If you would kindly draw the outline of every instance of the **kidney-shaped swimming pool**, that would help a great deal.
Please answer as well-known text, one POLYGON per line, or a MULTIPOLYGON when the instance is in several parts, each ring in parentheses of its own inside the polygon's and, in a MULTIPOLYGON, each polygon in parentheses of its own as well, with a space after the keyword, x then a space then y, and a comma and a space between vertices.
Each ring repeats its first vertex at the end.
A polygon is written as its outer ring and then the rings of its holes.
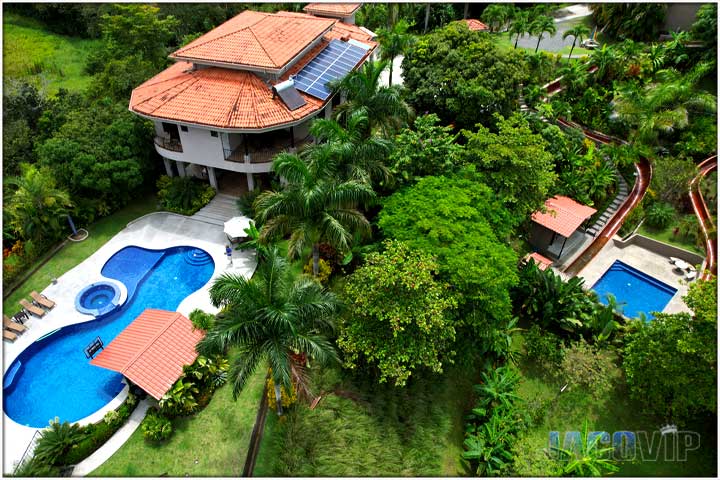
POLYGON ((37 428, 45 427, 52 418, 59 417, 61 421, 74 422, 90 415, 108 403, 122 390, 121 374, 91 365, 83 352, 84 348, 98 336, 107 345, 124 329, 147 308, 175 310, 183 299, 203 286, 211 278, 215 265, 207 252, 191 247, 176 247, 165 250, 152 250, 131 246, 116 252, 103 267, 101 275, 124 283, 128 291, 127 300, 122 307, 88 322, 63 327, 37 340, 17 356, 4 375, 4 411, 12 419, 21 424, 37 428))

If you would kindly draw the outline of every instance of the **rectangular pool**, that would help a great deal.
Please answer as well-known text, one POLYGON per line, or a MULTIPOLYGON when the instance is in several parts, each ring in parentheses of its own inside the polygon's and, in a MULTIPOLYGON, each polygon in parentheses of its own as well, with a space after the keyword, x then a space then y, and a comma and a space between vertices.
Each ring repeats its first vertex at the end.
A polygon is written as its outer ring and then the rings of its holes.
POLYGON ((653 312, 661 312, 678 290, 626 264, 617 259, 591 288, 599 295, 601 303, 608 304, 606 294, 612 294, 621 305, 622 313, 629 318, 638 317, 641 312, 645 313, 649 321, 654 318, 653 312))

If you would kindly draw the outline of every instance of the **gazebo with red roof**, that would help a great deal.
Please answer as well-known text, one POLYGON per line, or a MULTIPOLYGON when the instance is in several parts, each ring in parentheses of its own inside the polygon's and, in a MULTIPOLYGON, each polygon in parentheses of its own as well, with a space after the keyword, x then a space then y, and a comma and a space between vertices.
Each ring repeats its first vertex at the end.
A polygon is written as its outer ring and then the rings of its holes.
POLYGON ((532 214, 532 221, 542 228, 533 232, 532 238, 537 247, 544 248, 549 251, 549 247, 553 245, 557 236, 563 237, 562 245, 557 258, 561 257, 567 241, 587 219, 598 211, 594 208, 583 205, 566 196, 556 196, 545 201, 545 211, 538 211, 532 214), (544 241, 552 234, 549 241, 544 241))
POLYGON ((192 364, 197 357, 196 345, 205 335, 203 331, 194 329, 191 321, 180 313, 155 309, 146 309, 91 361, 91 364, 121 373, 130 381, 159 401, 183 373, 183 366, 192 364))
POLYGON ((482 22, 476 19, 462 19, 464 20, 460 20, 465 23, 471 31, 488 31, 490 30, 488 26, 482 22))

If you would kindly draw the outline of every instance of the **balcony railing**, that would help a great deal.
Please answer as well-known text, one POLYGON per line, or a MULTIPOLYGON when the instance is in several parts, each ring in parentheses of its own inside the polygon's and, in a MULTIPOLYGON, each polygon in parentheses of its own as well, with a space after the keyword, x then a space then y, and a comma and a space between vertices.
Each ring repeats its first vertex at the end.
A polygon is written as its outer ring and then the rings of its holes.
MULTIPOLYGON (((280 153, 286 152, 290 152, 292 148, 286 140, 263 146, 254 146, 251 144, 248 145, 246 150, 245 145, 241 144, 234 149, 224 149, 225 160, 236 162, 245 162, 245 152, 247 152, 251 163, 268 163, 273 161, 274 157, 280 153)), ((295 141, 295 150, 313 141, 309 136, 303 139, 295 141)))
POLYGON ((182 144, 179 139, 169 139, 156 136, 154 139, 155 144, 159 146, 164 149, 177 152, 183 152, 182 144))

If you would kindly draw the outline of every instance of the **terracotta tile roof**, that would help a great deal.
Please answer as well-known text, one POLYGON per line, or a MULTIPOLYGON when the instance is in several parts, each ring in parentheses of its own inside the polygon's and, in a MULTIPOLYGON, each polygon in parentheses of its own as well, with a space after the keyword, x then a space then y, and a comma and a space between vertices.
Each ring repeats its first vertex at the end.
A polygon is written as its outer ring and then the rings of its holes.
POLYGON ((327 15, 347 17, 351 15, 361 7, 362 3, 310 3, 303 8, 304 11, 313 14, 327 14, 327 15))
POLYGON ((315 40, 332 28, 334 20, 306 15, 300 16, 280 12, 273 14, 246 10, 170 55, 174 58, 188 60, 224 63, 271 69, 280 69, 299 54, 315 40))
POLYGON ((250 72, 214 67, 192 70, 189 62, 179 62, 137 87, 132 94, 129 108, 135 112, 157 118, 227 129, 262 129, 297 121, 320 110, 325 105, 322 101, 300 92, 307 104, 291 112, 279 97, 273 98, 271 87, 256 75, 250 72))
MULTIPOLYGON (((227 129, 257 130, 276 127, 300 121, 323 108, 324 102, 301 92, 301 96, 307 104, 291 112, 280 98, 273 99, 271 86, 254 73, 246 71, 216 67, 201 68, 193 71, 191 62, 179 61, 133 90, 130 101, 130 110, 154 118, 227 129)), ((298 61, 281 77, 281 81, 298 72, 334 39, 354 39, 371 47, 363 61, 377 48, 377 43, 371 40, 372 36, 356 26, 330 20, 334 25, 318 44, 298 61)), ((287 14, 299 18, 313 18, 305 13, 287 14)))
POLYGON ((204 337, 204 332, 193 329, 191 321, 179 313, 162 310, 146 309, 90 362, 94 365, 116 371, 122 374, 153 397, 159 400, 168 391, 181 375, 183 366, 192 364, 198 356, 194 346, 204 337))
POLYGON ((466 23, 468 27, 471 31, 487 31, 490 29, 487 25, 480 21, 476 19, 463 19, 465 20, 461 20, 466 23))
POLYGON ((553 261, 547 258, 536 252, 524 256, 524 259, 526 262, 530 260, 534 261, 537 265, 540 270, 545 270, 552 265, 553 261))
POLYGON ((593 208, 583 205, 565 196, 557 196, 547 200, 545 203, 546 214, 539 211, 532 214, 532 220, 537 223, 567 238, 588 218, 592 216, 597 210, 593 208))

